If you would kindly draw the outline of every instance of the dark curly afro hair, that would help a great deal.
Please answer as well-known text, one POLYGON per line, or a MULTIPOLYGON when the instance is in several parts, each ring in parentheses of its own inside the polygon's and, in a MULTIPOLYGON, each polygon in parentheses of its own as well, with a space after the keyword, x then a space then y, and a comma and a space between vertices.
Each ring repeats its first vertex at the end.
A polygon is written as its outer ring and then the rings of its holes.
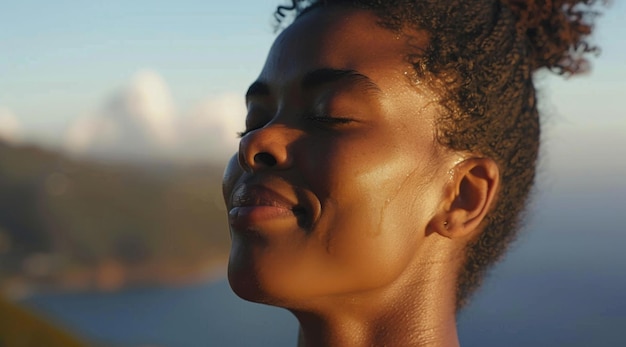
POLYGON ((532 73, 544 67, 563 76, 588 71, 587 54, 596 52, 596 48, 588 42, 599 3, 593 0, 437 0, 320 0, 306 1, 292 0, 290 5, 278 6, 275 16, 279 24, 284 23, 288 14, 294 14, 296 19, 309 11, 322 6, 350 6, 374 11, 380 19, 380 25, 397 32, 407 29, 426 31, 430 43, 422 54, 407 56, 413 66, 416 78, 425 79, 441 94, 442 113, 438 122, 438 140, 445 146, 451 149, 491 158, 496 161, 500 169, 502 183, 495 206, 489 213, 479 236, 467 246, 465 263, 458 276, 457 289, 457 308, 463 307, 472 293, 478 288, 488 268, 500 259, 520 228, 523 212, 534 181, 539 147, 540 124, 532 73))

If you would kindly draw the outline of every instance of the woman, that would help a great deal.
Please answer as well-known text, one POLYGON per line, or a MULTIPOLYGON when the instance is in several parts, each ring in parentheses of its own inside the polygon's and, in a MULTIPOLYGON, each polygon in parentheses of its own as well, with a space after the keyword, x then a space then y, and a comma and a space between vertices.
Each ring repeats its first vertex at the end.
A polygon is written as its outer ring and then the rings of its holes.
POLYGON ((501 257, 518 228, 520 217, 533 182, 539 142, 539 122, 532 73, 543 66, 560 73, 573 74, 586 70, 584 54, 595 50, 584 41, 590 33, 593 1, 497 1, 349 1, 321 1, 293 1, 292 6, 280 6, 277 11, 279 21, 292 9, 296 19, 275 40, 259 78, 250 86, 246 96, 248 114, 238 153, 229 163, 224 176, 224 194, 229 213, 232 244, 228 275, 232 289, 243 299, 288 308, 301 323, 300 346, 458 346, 455 315, 478 285, 487 268, 501 257))

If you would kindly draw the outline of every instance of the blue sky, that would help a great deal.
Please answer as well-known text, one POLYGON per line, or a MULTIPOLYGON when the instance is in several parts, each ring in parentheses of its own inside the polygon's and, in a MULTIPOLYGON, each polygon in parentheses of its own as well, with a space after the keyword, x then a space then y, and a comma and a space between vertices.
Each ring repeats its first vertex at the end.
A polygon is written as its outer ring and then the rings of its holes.
MULTIPOLYGON (((57 138, 76 119, 98 110, 113 90, 125 84, 137 70, 152 69, 164 78, 179 109, 186 110, 202 100, 226 93, 242 94, 258 72, 274 36, 272 29, 272 14, 277 2, 273 0, 223 1, 207 1, 181 0, 176 2, 150 0, 93 2, 62 0, 52 2, 26 0, 7 2, 0 6, 0 107, 9 108, 18 119, 24 132, 40 137, 57 138)), ((547 134, 557 136, 582 136, 592 140, 603 140, 607 132, 617 139, 610 145, 620 145, 621 154, 625 154, 621 133, 626 133, 626 26, 623 22, 626 17, 626 5, 615 0, 609 11, 600 19, 595 38, 602 48, 602 55, 593 61, 592 75, 565 80, 551 76, 538 78, 541 93, 547 134)))
POLYGON ((264 55, 273 37, 270 22, 273 3, 269 1, 249 1, 249 6, 227 2, 217 6, 212 1, 113 1, 103 2, 63 1, 50 2, 28 1, 4 3, 0 12, 0 52, 0 105, 10 108, 28 128, 60 130, 70 119, 97 106, 108 92, 122 84, 137 70, 148 68, 158 71, 169 84, 176 100, 182 106, 209 95, 229 91, 240 92, 259 70, 264 55))

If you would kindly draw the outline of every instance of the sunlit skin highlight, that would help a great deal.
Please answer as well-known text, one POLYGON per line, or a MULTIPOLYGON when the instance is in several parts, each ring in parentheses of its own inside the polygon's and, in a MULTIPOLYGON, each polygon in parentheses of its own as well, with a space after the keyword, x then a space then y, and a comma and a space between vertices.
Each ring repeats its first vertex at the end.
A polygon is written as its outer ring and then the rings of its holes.
POLYGON ((232 242, 228 279, 235 292, 244 299, 284 307, 293 312, 301 324, 301 346, 458 346, 455 316, 456 282, 467 242, 475 237, 498 189, 499 173, 494 161, 467 153, 459 153, 443 148, 436 139, 437 93, 422 84, 418 89, 411 78, 406 56, 414 51, 416 42, 427 44, 424 33, 399 33, 383 28, 373 12, 336 6, 309 12, 284 31, 274 43, 259 78, 251 86, 246 97, 248 114, 238 154, 231 159, 224 175, 224 195, 229 211, 232 242))

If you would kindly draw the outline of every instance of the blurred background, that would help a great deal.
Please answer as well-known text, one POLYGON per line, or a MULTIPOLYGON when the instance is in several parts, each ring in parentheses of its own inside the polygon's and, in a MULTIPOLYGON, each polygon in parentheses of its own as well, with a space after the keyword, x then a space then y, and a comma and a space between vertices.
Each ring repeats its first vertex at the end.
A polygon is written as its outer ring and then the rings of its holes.
MULTIPOLYGON (((1 3, 0 12, 0 288, 4 300, 71 334, 87 345, 137 347, 295 345, 298 324, 287 312, 241 301, 230 292, 224 277, 230 241, 219 187, 226 159, 236 151, 236 132, 243 130, 244 110, 243 93, 259 72, 274 36, 272 16, 277 0, 234 2, 202 1, 111 1, 101 2, 26 0, 1 3)), ((537 76, 544 127, 542 154, 537 187, 524 230, 504 262, 497 266, 469 308, 460 315, 459 328, 463 345, 552 346, 626 346, 622 330, 626 325, 626 164, 626 6, 617 0, 598 22, 594 38, 602 49, 589 75, 565 79, 542 73, 537 76)), ((8 321, 0 319, 0 341, 8 333, 1 328, 8 321)))

